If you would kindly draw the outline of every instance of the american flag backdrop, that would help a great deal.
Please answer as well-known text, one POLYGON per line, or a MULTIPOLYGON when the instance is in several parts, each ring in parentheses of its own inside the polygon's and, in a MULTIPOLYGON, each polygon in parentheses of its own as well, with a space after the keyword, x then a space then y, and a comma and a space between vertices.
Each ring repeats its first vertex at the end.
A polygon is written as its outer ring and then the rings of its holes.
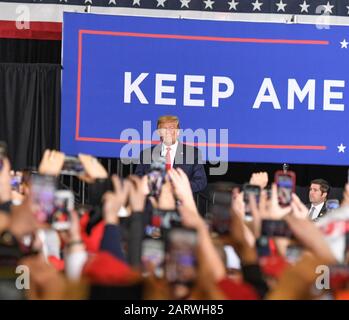
POLYGON ((4 1, 0 0, 0 37, 7 38, 53 39, 57 40, 61 39, 62 29, 62 19, 64 11, 109 14, 137 15, 182 18, 252 21, 279 22, 293 23, 297 22, 312 23, 349 24, 349 0, 26 0, 4 1), (320 19, 328 19, 323 21, 320 19))

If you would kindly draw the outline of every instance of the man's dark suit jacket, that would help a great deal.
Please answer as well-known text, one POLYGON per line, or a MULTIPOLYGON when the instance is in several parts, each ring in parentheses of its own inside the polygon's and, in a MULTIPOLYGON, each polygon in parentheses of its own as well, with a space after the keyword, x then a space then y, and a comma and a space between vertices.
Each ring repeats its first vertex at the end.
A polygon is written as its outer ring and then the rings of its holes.
MULTIPOLYGON (((315 221, 320 218, 324 216, 325 214, 326 216, 327 211, 326 206, 326 202, 324 202, 324 203, 317 218, 313 220, 315 221)), ((309 209, 310 209, 312 205, 313 204, 309 203, 305 205, 307 206, 306 207, 309 209)))
MULTIPOLYGON (((207 179, 203 164, 202 163, 201 154, 199 150, 195 147, 185 145, 179 142, 177 148, 173 165, 173 168, 181 168, 187 175, 189 179, 191 186, 193 192, 196 193, 204 190, 207 185, 207 179)), ((161 151, 162 145, 161 143, 157 145, 146 149, 141 152, 140 157, 140 162, 137 166, 135 171, 135 175, 142 176, 146 174, 150 171, 150 166, 152 162, 158 160, 161 156, 161 151)))

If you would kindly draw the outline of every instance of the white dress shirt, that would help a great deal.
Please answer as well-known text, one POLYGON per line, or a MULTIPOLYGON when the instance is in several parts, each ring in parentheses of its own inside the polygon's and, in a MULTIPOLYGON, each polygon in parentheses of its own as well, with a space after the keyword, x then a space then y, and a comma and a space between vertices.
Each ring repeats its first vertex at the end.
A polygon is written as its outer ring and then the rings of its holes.
POLYGON ((314 213, 313 211, 311 218, 310 216, 308 217, 312 220, 316 219, 319 215, 322 208, 324 204, 324 202, 321 203, 315 206, 313 204, 309 210, 309 215, 313 207, 315 208, 314 213))
POLYGON ((172 148, 171 149, 170 151, 171 161, 171 169, 173 166, 175 157, 178 145, 178 140, 176 140, 176 141, 173 145, 169 146, 165 145, 166 144, 162 143, 161 156, 165 158, 166 158, 167 150, 168 147, 172 148))

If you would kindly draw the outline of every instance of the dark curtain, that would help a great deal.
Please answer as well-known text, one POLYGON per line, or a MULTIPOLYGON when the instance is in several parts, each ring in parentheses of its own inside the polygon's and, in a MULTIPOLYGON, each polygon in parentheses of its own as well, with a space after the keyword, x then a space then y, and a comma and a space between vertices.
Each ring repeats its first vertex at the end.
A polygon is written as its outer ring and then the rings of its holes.
MULTIPOLYGON (((326 179, 332 187, 343 188, 347 181, 348 173, 348 167, 344 166, 309 165, 295 164, 290 164, 288 168, 296 173, 296 177, 297 185, 304 187, 309 186, 311 180, 319 178, 326 179)), ((277 170, 282 170, 283 166, 282 164, 259 163, 228 163, 228 173, 224 176, 210 176, 210 182, 225 181, 232 181, 241 184, 247 181, 253 172, 267 171, 271 183, 274 179, 274 175, 277 170)))
POLYGON ((6 141, 8 145, 8 151, 11 162, 14 169, 18 170, 30 167, 37 167, 43 152, 46 148, 59 149, 60 125, 60 108, 61 102, 60 98, 61 90, 60 86, 61 76, 61 69, 60 65, 43 64, 22 64, 0 63, 0 140, 6 141))
POLYGON ((0 39, 0 63, 46 63, 61 64, 61 41, 45 40, 17 39, 0 39))

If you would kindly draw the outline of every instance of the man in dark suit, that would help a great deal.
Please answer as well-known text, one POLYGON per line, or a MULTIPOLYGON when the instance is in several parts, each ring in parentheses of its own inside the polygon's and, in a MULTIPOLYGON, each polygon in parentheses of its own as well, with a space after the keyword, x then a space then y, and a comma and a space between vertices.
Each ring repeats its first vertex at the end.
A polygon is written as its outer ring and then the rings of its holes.
POLYGON ((311 183, 309 191, 309 199, 310 203, 306 206, 309 208, 309 219, 313 220, 315 221, 324 216, 327 212, 326 206, 326 202, 330 189, 329 183, 326 180, 322 179, 316 179, 311 181, 311 183))
POLYGON ((166 162, 166 169, 168 170, 172 168, 181 168, 187 175, 189 179, 193 193, 199 192, 205 189, 207 184, 207 179, 203 164, 202 165, 201 153, 196 147, 185 145, 178 141, 179 133, 179 119, 175 116, 163 116, 158 119, 157 127, 161 142, 157 145, 147 149, 143 150, 140 156, 140 164, 137 165, 135 172, 136 175, 141 176, 145 175, 150 171, 151 163, 161 158, 166 162))

